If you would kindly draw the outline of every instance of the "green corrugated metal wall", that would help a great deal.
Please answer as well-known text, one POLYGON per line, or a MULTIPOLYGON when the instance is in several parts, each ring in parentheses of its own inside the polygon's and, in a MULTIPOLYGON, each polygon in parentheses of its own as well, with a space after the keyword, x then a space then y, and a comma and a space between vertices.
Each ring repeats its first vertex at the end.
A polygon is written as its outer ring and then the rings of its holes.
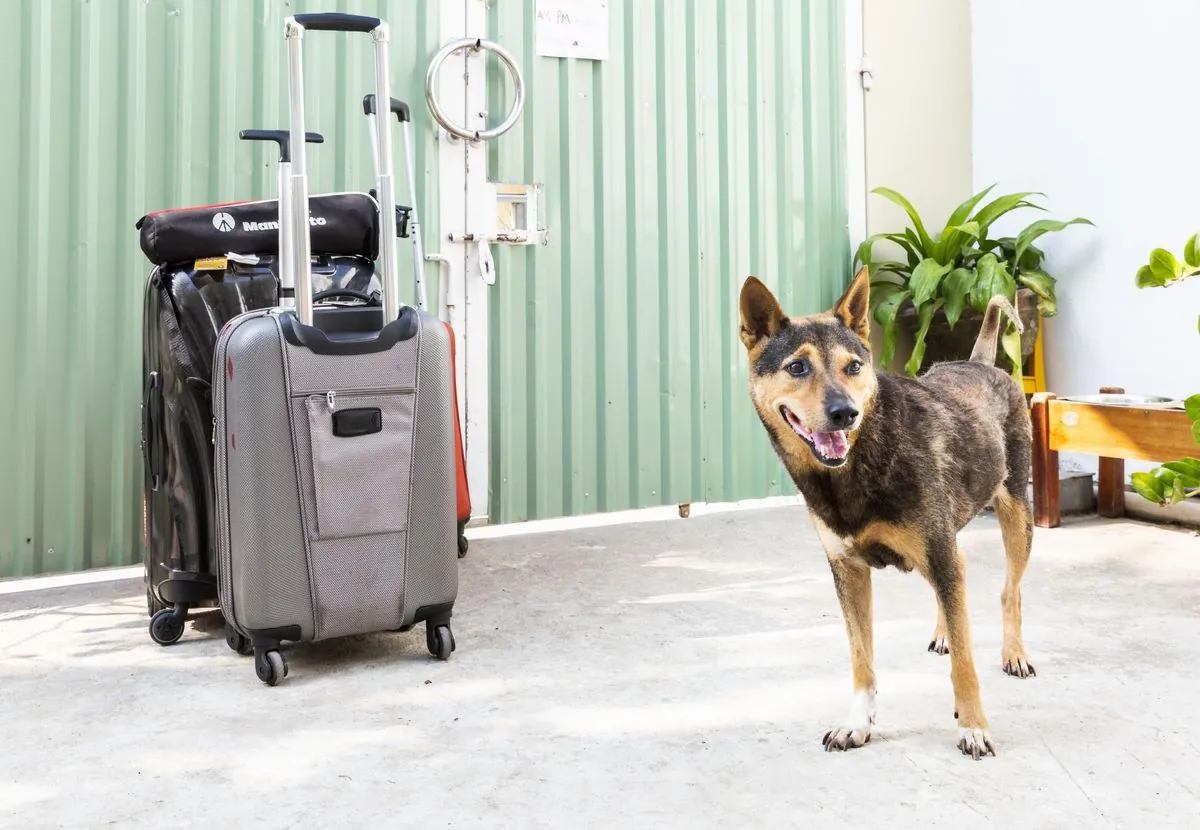
MULTIPOLYGON (((843 19, 836 0, 628 0, 610 3, 610 60, 572 61, 535 56, 532 4, 499 1, 490 8, 490 36, 518 56, 529 88, 524 116, 513 130, 490 145, 489 173, 495 181, 544 183, 551 243, 546 247, 492 247, 498 271, 490 326, 493 333, 491 439, 492 519, 501 522, 699 500, 732 500, 792 492, 749 405, 742 348, 737 336, 737 296, 743 278, 752 272, 778 287, 788 312, 812 311, 831 304, 849 276, 842 71, 843 19)), ((501 67, 489 71, 492 124, 506 113, 511 94, 501 67)))
MULTIPOLYGON (((499 274, 492 305, 492 521, 506 521, 690 500, 740 498, 787 492, 748 405, 736 321, 736 291, 746 272, 763 275, 795 312, 828 305, 848 275, 841 77, 841 21, 836 0, 615 0, 610 4, 612 59, 601 63, 535 57, 531 1, 493 0, 489 35, 517 54, 530 94, 521 123, 488 148, 492 179, 545 183, 550 246, 494 249, 499 274)), ((395 92, 415 105, 419 194, 427 244, 438 233, 433 131, 423 101, 424 70, 440 43, 436 0, 0 0, 10 37, 0 56, 5 116, 0 122, 0 161, 6 198, 0 200, 0 248, 10 257, 2 277, 0 380, 8 397, 1 407, 0 577, 138 562, 141 555, 141 461, 138 443, 141 302, 147 267, 132 224, 147 210, 274 194, 275 166, 269 148, 237 142, 239 128, 285 126, 282 18, 297 11, 338 10, 376 14, 392 23, 395 92)), ((369 49, 334 38, 309 42, 309 125, 328 140, 310 153, 314 190, 366 189, 371 183, 369 144, 359 103, 370 86, 369 49)), ((495 69, 492 113, 505 111, 503 75, 495 69)))
MULTIPOLYGON (((6 261, 0 281, 1 382, 7 394, 0 406, 0 467, 5 477, 0 505, 0 577, 132 563, 141 559, 142 481, 139 429, 142 292, 149 265, 138 246, 134 223, 144 212, 171 206, 274 196, 277 159, 267 146, 238 141, 239 129, 287 127, 282 20, 289 13, 330 9, 382 15, 392 24, 394 94, 412 101, 419 136, 416 162, 423 172, 434 162, 431 120, 423 104, 424 67, 439 44, 436 0, 376 2, 246 0, 0 0, 0 18, 10 25, 0 57, 3 115, 0 120, 1 232, 6 261)), ((308 126, 325 134, 327 144, 309 150, 313 190, 368 189, 374 176, 361 96, 373 89, 369 40, 336 36, 308 40, 308 126)), ((431 172, 420 183, 425 233, 436 233, 437 206, 431 172)))

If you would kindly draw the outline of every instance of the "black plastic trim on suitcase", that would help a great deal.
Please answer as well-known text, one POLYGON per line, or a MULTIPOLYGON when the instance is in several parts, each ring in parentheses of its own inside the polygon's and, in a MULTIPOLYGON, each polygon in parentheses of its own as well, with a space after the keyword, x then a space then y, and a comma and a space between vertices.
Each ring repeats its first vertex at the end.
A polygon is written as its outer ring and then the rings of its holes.
POLYGON ((376 407, 345 409, 334 412, 332 418, 333 436, 349 438, 378 433, 382 431, 382 413, 380 408, 376 407))
POLYGON ((413 624, 424 622, 433 622, 435 625, 448 623, 452 616, 454 602, 442 603, 418 607, 413 618, 413 624))
POLYGON ((308 349, 316 354, 341 356, 369 354, 387 351, 398 343, 416 336, 419 326, 416 310, 406 306, 401 311, 399 317, 376 332, 366 333, 355 333, 336 339, 331 339, 319 327, 302 325, 291 312, 280 315, 280 325, 285 338, 290 344, 308 349))
POLYGON ((247 629, 246 633, 252 640, 257 641, 275 642, 288 641, 299 642, 302 638, 302 631, 299 624, 266 629, 247 629))

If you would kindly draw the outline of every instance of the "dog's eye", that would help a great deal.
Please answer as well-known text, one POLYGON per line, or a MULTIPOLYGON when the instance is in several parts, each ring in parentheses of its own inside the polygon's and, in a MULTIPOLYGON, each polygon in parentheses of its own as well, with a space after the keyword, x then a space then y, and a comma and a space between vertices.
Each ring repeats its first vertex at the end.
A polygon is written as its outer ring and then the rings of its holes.
POLYGON ((863 365, 861 361, 854 360, 845 369, 847 375, 858 375, 860 372, 863 365))
POLYGON ((809 374, 811 370, 811 366, 807 358, 802 358, 789 363, 784 368, 789 374, 795 377, 803 377, 809 374))

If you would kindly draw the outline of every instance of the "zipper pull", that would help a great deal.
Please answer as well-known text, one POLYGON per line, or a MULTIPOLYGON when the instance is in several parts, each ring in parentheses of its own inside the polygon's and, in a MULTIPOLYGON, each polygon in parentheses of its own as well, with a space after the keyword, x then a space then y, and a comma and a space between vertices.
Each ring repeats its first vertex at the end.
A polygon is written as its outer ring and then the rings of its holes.
POLYGON ((329 408, 331 412, 335 411, 336 406, 335 402, 335 398, 336 392, 331 390, 327 392, 327 403, 329 408))
POLYGON ((212 421, 212 429, 210 437, 210 441, 214 447, 215 445, 215 434, 217 425, 217 421, 214 414, 212 421))

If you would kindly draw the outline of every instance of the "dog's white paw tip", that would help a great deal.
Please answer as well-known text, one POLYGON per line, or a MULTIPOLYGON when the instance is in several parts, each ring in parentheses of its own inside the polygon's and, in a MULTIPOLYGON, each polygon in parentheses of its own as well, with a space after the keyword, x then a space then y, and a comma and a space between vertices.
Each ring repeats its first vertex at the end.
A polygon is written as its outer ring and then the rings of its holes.
POLYGON ((995 748, 990 735, 986 730, 977 729, 959 728, 959 736, 958 747, 963 754, 971 756, 974 760, 979 760, 987 755, 995 756, 995 748))
POLYGON ((823 745, 828 752, 837 751, 843 751, 863 746, 871 740, 871 731, 864 729, 834 729, 826 733, 822 741, 823 745))
POLYGON ((945 638, 937 638, 929 642, 928 651, 941 655, 945 655, 949 653, 949 647, 945 638))

